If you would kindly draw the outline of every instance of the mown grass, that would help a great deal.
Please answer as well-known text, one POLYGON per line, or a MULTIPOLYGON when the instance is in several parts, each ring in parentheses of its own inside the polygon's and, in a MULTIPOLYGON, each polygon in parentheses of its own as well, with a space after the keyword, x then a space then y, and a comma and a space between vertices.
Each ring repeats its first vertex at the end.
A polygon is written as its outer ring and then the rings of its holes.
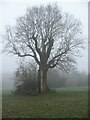
POLYGON ((47 93, 47 94, 36 96, 15 96, 11 94, 5 94, 5 91, 3 95, 2 113, 2 117, 5 118, 87 118, 88 116, 88 94, 87 90, 81 90, 82 88, 79 90, 74 91, 74 92, 70 90, 70 88, 69 87, 67 92, 67 89, 63 88, 63 90, 61 89, 56 90, 59 92, 52 91, 47 93))

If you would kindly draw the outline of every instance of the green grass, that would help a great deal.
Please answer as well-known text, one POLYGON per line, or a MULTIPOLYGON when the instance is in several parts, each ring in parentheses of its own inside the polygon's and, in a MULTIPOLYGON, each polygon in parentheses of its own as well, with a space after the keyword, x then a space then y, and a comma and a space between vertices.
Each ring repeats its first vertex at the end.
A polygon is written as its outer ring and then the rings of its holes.
POLYGON ((6 94, 5 91, 3 95, 2 114, 3 118, 87 118, 88 116, 88 94, 87 90, 86 90, 82 88, 76 88, 79 90, 74 90, 73 92, 71 88, 62 88, 55 91, 48 92, 47 94, 36 96, 15 96, 9 93, 6 94), (81 90, 82 89, 84 90, 81 90))
POLYGON ((0 120, 2 116, 2 92, 0 88, 0 120))
POLYGON ((81 92, 85 91, 83 92, 87 91, 88 93, 88 87, 66 87, 64 88, 55 88, 56 91, 58 91, 62 92, 60 91, 65 92, 63 91, 67 92, 65 91, 72 92, 81 92))

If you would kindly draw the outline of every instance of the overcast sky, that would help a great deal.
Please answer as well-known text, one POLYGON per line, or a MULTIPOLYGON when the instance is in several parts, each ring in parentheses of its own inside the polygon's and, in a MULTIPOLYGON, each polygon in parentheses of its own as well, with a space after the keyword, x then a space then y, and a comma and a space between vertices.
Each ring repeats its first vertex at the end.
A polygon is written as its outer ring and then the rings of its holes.
MULTIPOLYGON (((88 0, 78 0, 72 1, 74 0, 70 1, 70 0, 66 2, 66 0, 36 0, 32 1, 34 0, 1 0, 0 3, 0 34, 2 34, 5 30, 5 25, 12 25, 12 27, 15 23, 17 17, 22 15, 24 14, 27 7, 37 6, 38 5, 42 4, 47 5, 45 4, 50 3, 57 2, 61 7, 64 12, 67 12, 74 15, 74 17, 80 20, 81 20, 83 27, 83 31, 84 35, 88 38, 88 0)), ((2 66, 2 72, 13 72, 17 66, 17 57, 12 56, 8 55, 3 55, 2 58, 2 62, 0 59, 0 70, 1 68, 1 64, 2 66)), ((85 50, 81 51, 82 55, 82 57, 81 58, 77 58, 77 67, 79 71, 83 71, 87 72, 88 70, 88 49, 86 48, 85 50)), ((0 51, 1 49, 1 43, 0 45, 0 51)), ((87 48, 87 44, 86 42, 86 46, 87 48)), ((1 54, 0 56, 1 58, 1 54)))

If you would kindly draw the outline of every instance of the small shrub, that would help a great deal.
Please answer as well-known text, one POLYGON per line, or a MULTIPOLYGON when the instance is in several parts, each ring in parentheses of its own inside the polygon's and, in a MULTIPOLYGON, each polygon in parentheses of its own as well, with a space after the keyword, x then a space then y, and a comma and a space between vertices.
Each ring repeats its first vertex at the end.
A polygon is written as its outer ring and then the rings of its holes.
POLYGON ((21 63, 20 64, 16 72, 15 73, 15 87, 14 94, 23 95, 37 95, 37 80, 36 77, 37 79, 37 74, 35 64, 32 64, 34 65, 27 63, 29 64, 21 63))

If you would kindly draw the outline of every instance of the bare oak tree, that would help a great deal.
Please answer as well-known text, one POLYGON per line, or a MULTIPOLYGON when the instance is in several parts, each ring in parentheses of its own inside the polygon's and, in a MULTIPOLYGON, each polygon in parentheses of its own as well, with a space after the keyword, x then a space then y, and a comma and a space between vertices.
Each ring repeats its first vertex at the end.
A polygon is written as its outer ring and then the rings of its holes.
POLYGON ((12 54, 17 55, 20 57, 30 57, 34 58, 39 67, 38 73, 39 87, 39 92, 41 93, 45 93, 47 90, 48 89, 46 81, 47 77, 47 71, 52 68, 58 67, 62 70, 68 71, 74 68, 75 62, 75 57, 79 51, 80 48, 82 48, 83 40, 81 29, 81 25, 80 21, 74 18, 73 16, 66 13, 63 13, 56 3, 55 5, 51 5, 36 7, 28 8, 25 15, 21 17, 18 18, 15 26, 13 27, 7 27, 6 32, 5 46, 5 50, 10 53, 14 53, 12 54))

